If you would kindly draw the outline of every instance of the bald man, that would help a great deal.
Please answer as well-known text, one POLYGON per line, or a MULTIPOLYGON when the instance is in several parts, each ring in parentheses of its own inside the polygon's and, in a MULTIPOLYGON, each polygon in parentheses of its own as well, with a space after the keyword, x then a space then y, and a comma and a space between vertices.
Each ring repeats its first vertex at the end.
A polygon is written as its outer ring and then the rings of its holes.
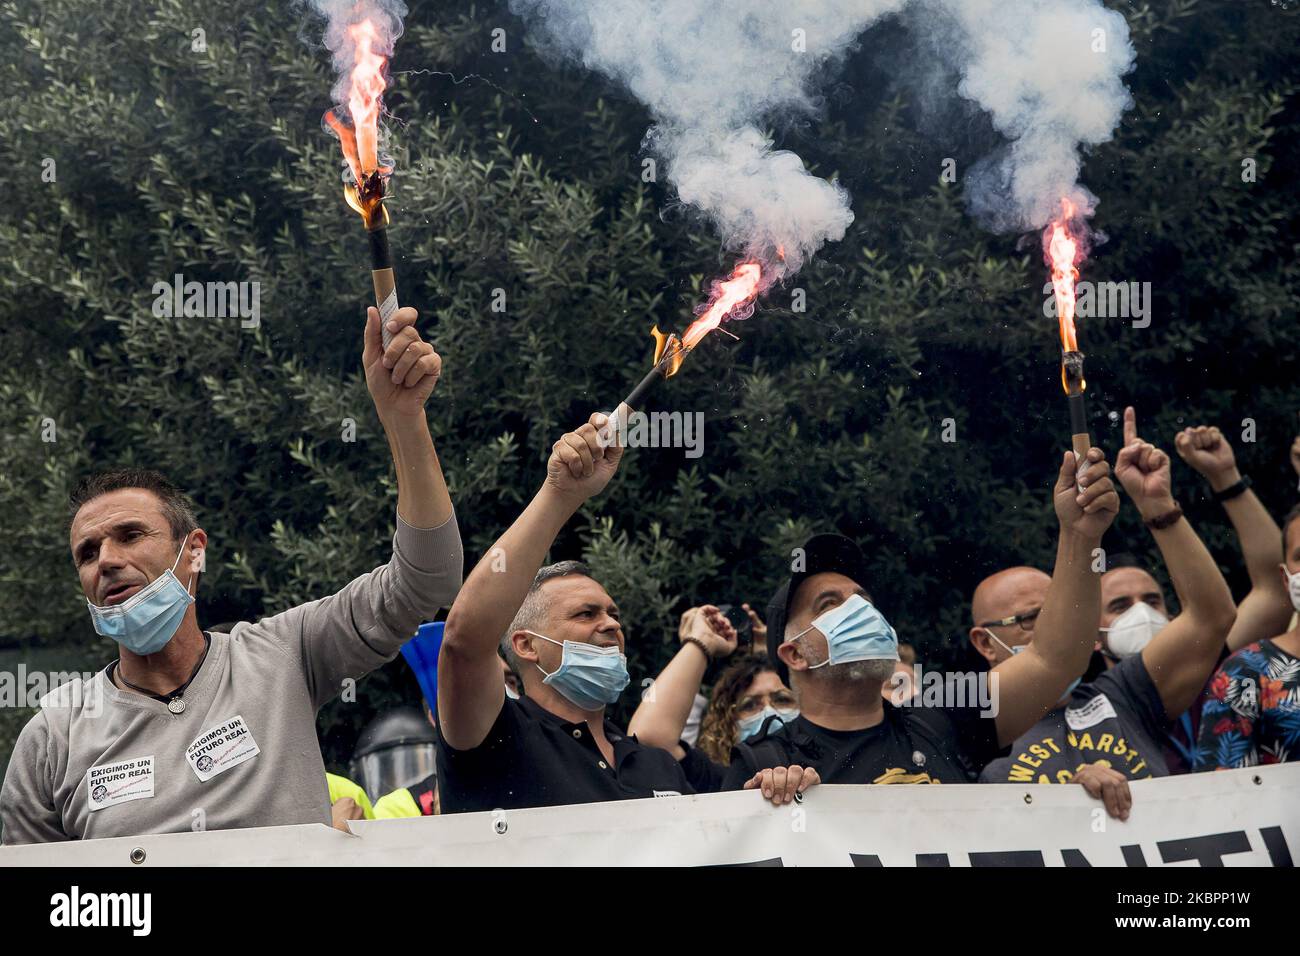
MULTIPOLYGON (((1049 714, 1013 744, 1009 756, 991 762, 980 775, 983 782, 1082 783, 1089 792, 1105 801, 1110 814, 1124 820, 1130 800, 1125 781, 1169 774, 1161 748, 1171 723, 1193 703, 1217 661, 1219 652, 1236 615, 1232 596, 1215 563, 1172 497, 1169 457, 1137 436, 1134 410, 1125 410, 1125 445, 1117 458, 1115 473, 1155 537, 1184 611, 1151 636, 1119 631, 1120 615, 1102 615, 1107 598, 1105 577, 1097 618, 1100 635, 1103 619, 1110 620, 1102 642, 1117 662, 1092 682, 1074 684, 1049 714), (1140 647, 1131 653, 1120 653, 1122 643, 1140 647)), ((1030 646, 1036 635, 1035 621, 1046 590, 1044 573, 1031 568, 1012 568, 981 582, 972 603, 971 644, 994 667, 1030 646)), ((1111 571, 1111 599, 1123 584, 1137 588, 1131 596, 1152 609, 1151 581, 1111 571)))
MULTIPOLYGON (((1073 782, 1082 785, 1091 796, 1102 800, 1110 817, 1127 820, 1132 802, 1127 775, 1112 766, 1109 751, 1121 749, 1112 739, 1106 758, 1089 762, 1081 755, 1071 765, 1072 755, 1058 773, 1040 772, 1051 756, 1063 756, 1077 739, 1061 729, 1062 716, 1077 691, 1089 691, 1093 685, 1082 685, 1076 680, 1042 720, 1013 743, 1010 757, 992 761, 980 775, 981 782, 1030 782, 1050 783, 1073 782)), ((1046 598, 1051 578, 1039 569, 1021 566, 1002 570, 981 581, 972 598, 973 625, 969 634, 972 646, 993 668, 1021 652, 1033 642, 1039 612, 1046 598)), ((1123 756, 1137 753, 1124 746, 1123 756)))

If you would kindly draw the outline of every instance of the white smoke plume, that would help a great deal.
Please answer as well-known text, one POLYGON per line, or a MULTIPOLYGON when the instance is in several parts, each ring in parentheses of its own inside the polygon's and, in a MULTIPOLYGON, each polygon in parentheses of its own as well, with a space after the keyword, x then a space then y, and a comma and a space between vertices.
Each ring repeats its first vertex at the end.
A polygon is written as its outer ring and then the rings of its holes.
POLYGON ((775 149, 759 123, 792 112, 814 113, 820 105, 812 86, 816 74, 844 53, 860 33, 881 16, 901 9, 907 0, 792 0, 759 4, 745 0, 510 0, 511 8, 537 27, 545 46, 621 82, 649 108, 656 122, 645 142, 659 158, 681 201, 699 209, 716 225, 726 246, 774 265, 778 248, 784 257, 784 271, 793 272, 827 240, 841 240, 853 219, 848 194, 842 186, 812 175, 794 152, 775 149))
POLYGON ((1096 0, 802 0, 757 4, 749 0, 510 0, 511 8, 537 27, 546 47, 617 80, 648 106, 656 121, 646 138, 682 202, 698 208, 715 223, 728 247, 772 262, 772 251, 782 249, 787 273, 795 270, 827 240, 841 240, 853 218, 845 188, 811 175, 795 153, 776 149, 759 124, 782 114, 815 112, 819 104, 812 86, 819 73, 837 60, 872 23, 907 6, 910 26, 961 75, 958 93, 980 105, 1008 141, 1006 148, 976 164, 965 179, 971 213, 996 232, 1040 228, 1060 214, 1062 198, 1070 199, 1081 217, 1093 214, 1096 198, 1078 183, 1082 148, 1109 140, 1131 99, 1121 80, 1136 60, 1125 19, 1096 0), (807 52, 795 51, 797 31, 802 31, 807 52))
POLYGON ((1070 199, 1080 216, 1091 216, 1097 199, 1078 182, 1082 148, 1109 141, 1132 99, 1121 78, 1134 67, 1136 55, 1124 17, 1096 0, 919 0, 909 19, 941 56, 962 74, 958 93, 981 106, 1008 141, 1005 148, 979 162, 966 177, 965 190, 970 209, 980 222, 999 233, 1039 229, 1061 214, 1061 199, 1070 199))
POLYGON ((349 34, 349 27, 369 18, 375 26, 378 42, 375 51, 385 56, 391 56, 395 42, 403 34, 403 19, 409 11, 403 0, 307 0, 307 5, 326 20, 323 37, 325 45, 333 55, 333 65, 338 76, 331 93, 336 103, 343 104, 347 102, 351 71, 355 64, 355 46, 349 34))

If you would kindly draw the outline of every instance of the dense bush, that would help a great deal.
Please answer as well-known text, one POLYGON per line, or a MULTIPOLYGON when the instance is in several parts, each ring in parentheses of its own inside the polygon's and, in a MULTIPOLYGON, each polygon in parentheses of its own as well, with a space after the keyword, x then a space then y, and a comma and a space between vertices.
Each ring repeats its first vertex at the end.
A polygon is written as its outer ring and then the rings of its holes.
MULTIPOLYGON (((396 496, 387 451, 359 372, 360 320, 369 290, 363 231, 340 200, 336 145, 318 126, 331 84, 328 55, 301 40, 318 32, 299 11, 249 0, 0 1, 0 291, 0 495, 0 648, 67 646, 73 660, 103 661, 67 556, 65 493, 88 468, 126 463, 158 466, 194 495, 211 542, 200 622, 259 616, 325 593, 384 559, 396 496), (238 319, 155 319, 153 285, 178 273, 195 280, 260 281, 261 327, 243 330, 238 319), (356 442, 342 441, 345 418, 356 421, 356 442), (206 52, 193 51, 193 29, 205 30, 206 52)), ((628 615, 634 683, 663 663, 676 614, 695 601, 765 602, 793 545, 810 531, 837 528, 861 540, 870 558, 872 591, 901 634, 934 661, 959 647, 969 591, 983 574, 1015 561, 1048 565, 1054 548, 1048 486, 1068 439, 1053 322, 1042 315, 1044 271, 1036 241, 984 234, 963 211, 961 186, 939 182, 945 156, 964 170, 996 141, 979 112, 953 99, 939 115, 918 110, 905 26, 876 29, 827 81, 827 112, 814 123, 777 126, 778 140, 851 189, 857 218, 848 236, 766 300, 733 340, 717 335, 656 398, 664 407, 706 412, 705 455, 636 450, 610 492, 588 506, 558 542, 555 557, 588 556, 628 615), (808 311, 791 311, 793 287, 806 289, 808 311), (942 441, 945 418, 954 419, 956 442, 942 441)), ((645 110, 598 77, 545 63, 524 47, 525 26, 494 3, 469 6, 416 4, 396 54, 389 104, 398 169, 392 235, 403 302, 419 306, 447 369, 428 411, 472 560, 481 554, 535 490, 557 434, 616 401, 648 365, 651 323, 682 329, 708 280, 731 264, 712 232, 639 175, 645 110), (488 51, 492 27, 507 27, 509 53, 488 51), (507 311, 490 311, 494 289, 505 289, 507 311)), ((1139 55, 1134 100, 1116 139, 1088 158, 1083 180, 1102 200, 1095 224, 1110 237, 1085 267, 1086 278, 1152 282, 1156 304, 1149 329, 1114 319, 1082 323, 1095 438, 1114 454, 1123 404, 1137 405, 1144 435, 1168 447, 1181 424, 1217 423, 1237 439, 1247 417, 1258 423, 1256 444, 1235 443, 1264 500, 1280 512, 1293 495, 1285 451, 1295 428, 1297 228, 1294 158, 1297 153, 1297 15, 1262 2, 1181 0, 1158 5, 1112 2, 1129 17, 1139 55), (1244 158, 1257 160, 1258 182, 1241 181, 1244 158)), ((331 704, 320 720, 328 760, 338 766, 365 720, 416 687, 399 661, 365 683, 357 704, 331 704)), ((1228 569, 1239 564, 1230 534, 1188 470, 1176 464, 1177 493, 1228 569)), ((1106 541, 1111 550, 1153 550, 1130 508, 1106 541)))

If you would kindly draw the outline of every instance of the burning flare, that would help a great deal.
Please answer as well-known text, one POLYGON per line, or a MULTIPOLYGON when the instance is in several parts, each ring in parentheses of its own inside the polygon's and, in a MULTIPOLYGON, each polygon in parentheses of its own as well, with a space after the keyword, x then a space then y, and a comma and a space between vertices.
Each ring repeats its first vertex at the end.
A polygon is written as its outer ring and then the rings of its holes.
POLYGON ((386 85, 383 73, 387 59, 373 50, 377 38, 374 23, 368 18, 350 27, 349 33, 355 46, 355 64, 351 73, 351 89, 348 106, 356 133, 356 155, 349 158, 354 176, 358 182, 378 169, 377 140, 381 98, 386 85))
POLYGON ((753 302, 759 291, 762 269, 758 261, 746 261, 738 264, 729 279, 715 283, 711 300, 700 315, 688 328, 682 338, 682 347, 686 353, 691 351, 706 334, 719 327, 724 320, 745 318, 752 313, 753 302))
POLYGON ((372 18, 368 17, 346 27, 354 64, 349 74, 350 85, 346 106, 335 107, 325 113, 324 122, 338 136, 350 174, 350 182, 345 176, 344 195, 348 205, 363 217, 367 229, 372 230, 388 225, 388 214, 383 206, 387 181, 392 172, 392 166, 381 165, 378 154, 378 122, 382 107, 382 95, 387 85, 384 75, 388 59, 375 49, 384 45, 372 18))
POLYGON ((1067 199, 1062 199, 1062 216, 1048 226, 1044 233, 1044 241, 1056 303, 1062 352, 1062 384, 1068 395, 1072 392, 1073 379, 1077 379, 1076 388, 1080 391, 1087 386, 1081 373, 1082 360, 1073 361, 1069 357, 1079 355, 1075 322, 1076 306, 1075 286, 1080 274, 1076 265, 1082 259, 1078 241, 1070 232, 1070 223, 1075 215, 1075 206, 1067 199))
POLYGON ((657 344, 652 368, 615 411, 616 420, 624 407, 633 411, 638 410, 656 383, 672 376, 679 370, 687 354, 711 331, 718 328, 724 320, 745 318, 752 314, 754 300, 759 292, 763 269, 757 261, 746 261, 738 264, 729 279, 715 282, 709 302, 695 309, 698 317, 689 327, 683 337, 661 332, 657 325, 650 330, 657 344))

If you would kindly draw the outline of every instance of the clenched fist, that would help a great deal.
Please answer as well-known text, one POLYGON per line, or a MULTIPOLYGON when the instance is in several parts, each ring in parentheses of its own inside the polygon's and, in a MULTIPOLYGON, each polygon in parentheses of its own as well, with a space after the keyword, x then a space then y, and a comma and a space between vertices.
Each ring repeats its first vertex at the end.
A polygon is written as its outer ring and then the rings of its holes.
POLYGON ((1072 531, 1091 541, 1099 541, 1118 513, 1119 499, 1110 476, 1110 468, 1101 449, 1094 447, 1088 450, 1083 470, 1079 469, 1075 454, 1071 451, 1064 454, 1053 496, 1054 507, 1063 530, 1072 531))
POLYGON ((608 417, 601 413, 594 413, 587 423, 572 432, 566 433, 554 444, 547 468, 546 484, 565 495, 585 501, 602 491, 616 472, 624 450, 620 445, 603 440, 600 431, 607 425, 608 417))
POLYGON ((1208 480, 1214 492, 1230 486, 1240 480, 1232 448, 1217 427, 1199 426, 1184 429, 1175 436, 1176 449, 1181 458, 1192 468, 1208 480))
POLYGON ((392 335, 389 345, 384 349, 378 309, 371 307, 367 311, 367 319, 364 340, 363 363, 368 387, 381 422, 424 416, 424 405, 434 389, 442 370, 441 358, 429 343, 423 341, 414 326, 419 314, 413 307, 399 308, 387 322, 392 335))

